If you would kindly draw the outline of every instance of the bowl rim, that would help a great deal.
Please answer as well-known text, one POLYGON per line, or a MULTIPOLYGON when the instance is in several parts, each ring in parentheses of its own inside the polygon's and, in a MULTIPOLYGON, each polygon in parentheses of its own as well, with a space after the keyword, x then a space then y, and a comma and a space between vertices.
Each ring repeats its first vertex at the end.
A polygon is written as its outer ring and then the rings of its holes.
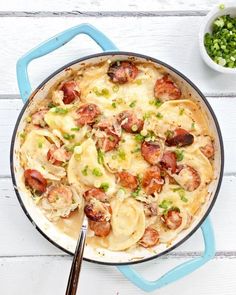
POLYGON ((107 52, 98 53, 82 57, 64 65, 55 71, 46 78, 40 84, 31 94, 27 101, 24 105, 18 116, 11 139, 10 154, 10 167, 12 182, 18 200, 25 214, 38 232, 52 244, 67 254, 74 255, 72 252, 62 247, 55 241, 50 238, 40 227, 35 224, 34 220, 29 213, 22 200, 21 195, 17 188, 17 184, 14 167, 14 149, 18 128, 22 118, 29 104, 39 90, 53 77, 67 68, 81 62, 94 58, 108 56, 123 55, 129 57, 133 57, 142 58, 165 67, 181 77, 186 82, 194 89, 204 102, 214 122, 219 140, 220 150, 220 166, 217 185, 213 196, 207 209, 196 225, 195 225, 191 231, 178 242, 164 251, 161 252, 146 258, 135 261, 123 262, 105 262, 86 258, 82 258, 86 261, 98 264, 114 266, 131 265, 146 262, 166 254, 178 247, 191 237, 200 227, 211 211, 215 203, 219 193, 223 177, 224 165, 224 148, 222 134, 217 118, 211 106, 204 95, 192 81, 183 74, 168 64, 157 59, 149 56, 137 53, 124 51, 105 51, 107 52))
POLYGON ((236 14, 236 5, 230 4, 224 4, 224 8, 223 9, 219 8, 219 6, 213 8, 205 17, 203 22, 200 27, 199 34, 199 41, 200 53, 203 59, 207 65, 216 71, 221 73, 230 74, 236 74, 236 68, 228 68, 220 65, 216 63, 211 59, 206 50, 204 43, 204 36, 206 32, 206 28, 209 23, 213 21, 213 18, 215 18, 222 15, 228 14, 228 11, 233 10, 235 10, 235 16, 236 14))

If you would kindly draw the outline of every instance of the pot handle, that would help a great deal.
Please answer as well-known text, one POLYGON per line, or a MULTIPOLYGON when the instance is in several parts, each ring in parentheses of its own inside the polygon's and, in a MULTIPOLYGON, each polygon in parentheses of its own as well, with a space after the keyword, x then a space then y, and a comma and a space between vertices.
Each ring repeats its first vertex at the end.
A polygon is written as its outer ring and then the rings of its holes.
POLYGON ((17 72, 17 77, 18 85, 23 102, 26 102, 30 95, 31 91, 31 86, 29 81, 28 70, 27 72, 28 65, 31 61, 49 53, 63 46, 76 36, 79 34, 85 34, 89 36, 105 51, 114 51, 118 50, 118 49, 111 40, 107 37, 100 31, 96 29, 96 28, 89 24, 82 24, 71 28, 58 34, 46 41, 40 44, 28 52, 18 60, 16 68, 17 72))
POLYGON ((144 291, 149 292, 154 291, 152 290, 158 289, 167 285, 191 273, 203 265, 215 256, 215 245, 214 234, 212 226, 209 218, 207 218, 201 226, 202 233, 204 238, 205 249, 203 254, 199 257, 188 261, 179 265, 168 272, 155 281, 149 281, 144 278, 130 266, 118 266, 119 271, 128 279, 135 285, 144 291))

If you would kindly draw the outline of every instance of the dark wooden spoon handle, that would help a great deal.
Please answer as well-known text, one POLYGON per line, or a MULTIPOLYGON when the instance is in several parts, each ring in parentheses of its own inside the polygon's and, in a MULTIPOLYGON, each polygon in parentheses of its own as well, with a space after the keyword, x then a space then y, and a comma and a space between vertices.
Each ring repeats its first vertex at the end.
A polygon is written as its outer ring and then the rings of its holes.
POLYGON ((70 273, 69 277, 66 291, 65 295, 76 295, 79 278, 83 256, 84 249, 86 237, 87 227, 87 222, 86 222, 82 225, 81 232, 81 233, 77 243, 76 249, 71 267, 70 273))

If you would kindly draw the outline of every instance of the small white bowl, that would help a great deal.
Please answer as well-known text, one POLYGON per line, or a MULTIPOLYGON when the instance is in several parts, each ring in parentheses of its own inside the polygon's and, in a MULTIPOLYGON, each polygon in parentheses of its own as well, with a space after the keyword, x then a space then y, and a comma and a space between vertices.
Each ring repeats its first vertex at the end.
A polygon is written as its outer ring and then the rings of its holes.
POLYGON ((234 6, 224 5, 224 9, 220 9, 219 7, 215 8, 208 13, 203 22, 200 29, 199 36, 200 52, 203 59, 208 66, 217 71, 223 73, 232 74, 236 74, 236 68, 229 68, 219 65, 212 60, 208 54, 204 45, 204 37, 207 32, 212 32, 211 26, 215 19, 220 16, 229 14, 232 18, 236 16, 236 6, 234 6))

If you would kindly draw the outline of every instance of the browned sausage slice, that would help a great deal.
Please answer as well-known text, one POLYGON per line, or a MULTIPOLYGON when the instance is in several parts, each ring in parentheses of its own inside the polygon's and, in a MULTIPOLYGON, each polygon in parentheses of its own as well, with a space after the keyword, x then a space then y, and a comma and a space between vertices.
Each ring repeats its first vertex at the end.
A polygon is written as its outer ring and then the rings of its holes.
POLYGON ((160 163, 161 163, 161 164, 164 168, 168 170, 172 173, 175 173, 177 168, 177 164, 176 161, 177 161, 175 152, 169 151, 165 151, 167 152, 164 152, 163 156, 160 163))
POLYGON ((204 146, 200 148, 201 152, 209 159, 213 158, 215 151, 213 143, 211 142, 212 143, 207 144, 204 146))
POLYGON ((143 237, 139 240, 139 245, 140 245, 145 248, 148 248, 156 245, 159 241, 159 233, 154 229, 150 227, 147 227, 145 230, 143 237))
POLYGON ((106 121, 102 121, 104 122, 100 122, 94 126, 94 127, 98 128, 103 131, 104 131, 106 135, 103 137, 99 138, 97 142, 97 146, 105 152, 111 151, 112 150, 116 148, 120 140, 120 136, 118 133, 118 131, 113 125, 106 121))
POLYGON ((54 203, 58 201, 60 205, 60 207, 71 205, 73 200, 73 194, 69 187, 67 187, 62 185, 58 187, 53 187, 53 188, 49 190, 49 192, 47 196, 47 198, 50 203, 54 203))
POLYGON ((45 192, 46 191, 47 183, 46 179, 43 176, 39 171, 32 169, 28 169, 24 171, 25 184, 31 188, 31 189, 36 191, 36 192, 41 194, 45 192))
POLYGON ((52 145, 48 151, 47 156, 47 160, 53 164, 56 165, 60 165, 65 162, 70 160, 71 154, 71 153, 65 150, 66 149, 62 147, 58 148, 56 145, 52 145))
POLYGON ((111 214, 112 210, 109 204, 107 203, 103 203, 97 200, 91 199, 84 208, 84 211, 86 215, 89 219, 93 221, 100 222, 109 221, 111 217, 111 214))
POLYGON ((182 218, 180 214, 179 210, 175 209, 172 209, 168 211, 167 214, 162 215, 162 217, 161 218, 164 223, 169 229, 174 230, 178 228, 181 224, 182 222, 182 218))
POLYGON ((118 114, 117 120, 118 122, 125 131, 131 133, 138 133, 142 130, 144 123, 144 121, 140 119, 138 119, 134 112, 129 110, 126 110, 118 114))
POLYGON ((132 63, 128 61, 117 61, 113 63, 112 63, 109 68, 107 73, 113 83, 123 84, 132 81, 137 77, 138 73, 138 68, 132 63))
POLYGON ((89 226, 92 231, 94 231, 95 235, 101 237, 105 237, 109 234, 111 230, 111 226, 110 222, 106 221, 102 222, 97 222, 90 220, 89 221, 89 226))
POLYGON ((144 141, 141 146, 141 153, 143 157, 149 164, 154 165, 158 164, 158 163, 162 157, 162 150, 161 146, 158 142, 154 141, 144 141))
POLYGON ((62 84, 62 87, 61 85, 60 90, 62 90, 64 94, 63 99, 64 104, 68 104, 72 103, 75 99, 80 97, 80 91, 77 89, 78 87, 75 81, 71 80, 73 81, 68 81, 62 84))
POLYGON ((148 195, 152 194, 156 192, 160 192, 164 183, 164 181, 161 176, 161 172, 159 167, 157 166, 150 166, 145 172, 144 176, 142 180, 142 185, 145 191, 148 195))
POLYGON ((157 80, 155 85, 154 88, 154 96, 158 99, 162 101, 172 100, 179 99, 181 96, 181 91, 177 86, 171 79, 169 76, 170 75, 166 75, 162 78, 157 80))
POLYGON ((194 141, 194 136, 184 129, 180 128, 176 129, 175 129, 174 133, 166 138, 165 144, 168 146, 175 146, 182 147, 191 145, 194 141))
POLYGON ((178 174, 180 177, 181 178, 185 180, 181 185, 186 190, 191 192, 195 190, 199 187, 201 183, 201 179, 199 174, 194 168, 187 165, 183 166, 178 174))
POLYGON ((79 116, 79 118, 77 120, 77 124, 79 125, 83 125, 90 124, 94 123, 96 119, 101 113, 101 112, 97 105, 93 104, 84 104, 84 105, 80 107, 77 111, 77 113, 79 116))
POLYGON ((94 198, 102 202, 106 202, 108 199, 107 195, 106 195, 102 189, 96 188, 92 188, 84 192, 83 196, 86 201, 88 202, 93 198, 94 198))
POLYGON ((124 172, 119 172, 116 174, 118 178, 118 183, 122 184, 120 185, 126 188, 131 188, 129 189, 134 190, 136 189, 138 185, 138 181, 137 177, 133 175, 128 172, 122 171, 124 172))

